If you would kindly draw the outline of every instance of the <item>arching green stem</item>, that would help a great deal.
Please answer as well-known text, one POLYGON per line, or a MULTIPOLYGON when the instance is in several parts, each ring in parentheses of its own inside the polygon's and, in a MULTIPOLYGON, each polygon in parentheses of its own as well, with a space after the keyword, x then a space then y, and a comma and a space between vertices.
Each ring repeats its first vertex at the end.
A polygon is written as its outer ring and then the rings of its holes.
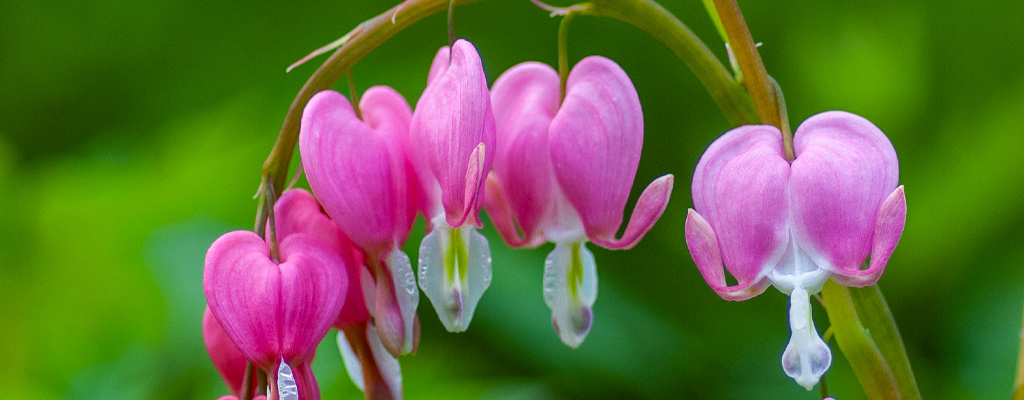
POLYGON ((650 0, 593 0, 581 13, 617 19, 639 28, 658 40, 684 62, 708 91, 712 98, 733 126, 761 123, 750 95, 744 87, 733 78, 731 74, 702 41, 684 24, 677 18, 658 4, 650 0))

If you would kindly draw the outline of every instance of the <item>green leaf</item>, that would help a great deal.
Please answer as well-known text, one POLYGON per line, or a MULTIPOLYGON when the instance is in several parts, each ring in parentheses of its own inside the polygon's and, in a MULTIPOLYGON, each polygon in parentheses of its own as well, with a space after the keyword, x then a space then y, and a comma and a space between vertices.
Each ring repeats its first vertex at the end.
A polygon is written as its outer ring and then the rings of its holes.
POLYGON ((908 360, 900 335, 882 294, 877 285, 861 288, 848 288, 830 281, 823 288, 822 293, 833 331, 840 349, 848 360, 869 399, 922 399, 908 360))

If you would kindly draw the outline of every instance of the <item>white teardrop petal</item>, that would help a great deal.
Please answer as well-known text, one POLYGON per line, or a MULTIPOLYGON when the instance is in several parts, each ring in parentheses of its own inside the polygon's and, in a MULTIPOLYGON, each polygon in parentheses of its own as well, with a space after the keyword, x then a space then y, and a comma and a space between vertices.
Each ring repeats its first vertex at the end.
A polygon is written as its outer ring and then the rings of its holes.
POLYGON ((589 332, 593 321, 592 307, 596 299, 597 289, 597 280, 595 260, 592 254, 586 247, 584 242, 571 242, 567 243, 556 243, 555 249, 546 258, 543 284, 544 300, 552 311, 552 321, 556 331, 563 343, 570 347, 575 348, 581 344, 589 332))
POLYGON ((434 230, 426 236, 421 244, 418 270, 419 284, 424 293, 431 301, 441 321, 449 332, 461 332, 467 329, 475 312, 476 307, 483 293, 490 284, 492 277, 490 249, 487 240, 473 226, 469 225, 454 229, 443 223, 435 225, 434 230))

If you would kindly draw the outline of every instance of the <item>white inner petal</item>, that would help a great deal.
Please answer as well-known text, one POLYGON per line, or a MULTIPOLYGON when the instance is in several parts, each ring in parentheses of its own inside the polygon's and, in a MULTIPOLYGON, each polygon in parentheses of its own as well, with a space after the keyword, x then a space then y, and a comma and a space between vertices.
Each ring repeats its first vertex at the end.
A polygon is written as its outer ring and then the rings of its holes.
POLYGON ((827 270, 816 264, 791 234, 789 243, 785 253, 777 266, 768 275, 768 279, 781 291, 790 295, 789 319, 791 338, 782 357, 782 365, 785 373, 806 389, 811 390, 830 366, 832 358, 830 350, 820 337, 813 323, 811 311, 810 295, 818 292, 831 275, 827 270))
POLYGON ((441 321, 449 332, 461 332, 467 329, 471 321, 480 298, 490 284, 492 277, 490 249, 487 240, 471 225, 454 228, 448 226, 442 214, 432 220, 434 228, 423 240, 421 244, 418 270, 419 284, 424 293, 431 301, 441 321))
POLYGON ((402 377, 398 360, 394 357, 385 349, 373 324, 367 324, 366 336, 379 371, 385 382, 396 400, 400 400, 403 396, 402 387, 402 377))
POLYGON ((365 391, 362 366, 351 345, 343 332, 338 331, 337 341, 346 371, 353 382, 361 391, 365 391))
POLYGON ((395 249, 389 254, 386 262, 390 269, 395 287, 394 288, 395 296, 399 306, 405 331, 405 342, 402 348, 402 353, 412 351, 414 338, 414 322, 419 300, 419 293, 409 257, 399 249, 395 249))
POLYGON ((592 307, 596 299, 597 289, 597 279, 595 261, 591 252, 587 249, 584 240, 575 242, 558 242, 546 259, 543 283, 543 292, 545 301, 552 311, 552 322, 556 331, 563 343, 570 347, 575 348, 582 344, 592 325, 593 319, 592 307))
POLYGON ((278 398, 281 400, 299 400, 298 388, 294 378, 292 370, 289 365, 282 360, 280 363, 277 376, 277 380, 278 398))

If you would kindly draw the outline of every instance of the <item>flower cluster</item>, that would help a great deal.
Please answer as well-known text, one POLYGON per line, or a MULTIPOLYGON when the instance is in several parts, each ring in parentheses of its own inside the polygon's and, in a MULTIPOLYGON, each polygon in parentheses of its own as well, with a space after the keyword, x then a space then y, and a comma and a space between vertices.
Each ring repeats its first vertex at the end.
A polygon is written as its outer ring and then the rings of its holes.
POLYGON ((248 231, 229 232, 216 241, 207 254, 203 288, 210 306, 202 322, 208 353, 230 389, 238 395, 259 381, 252 374, 246 383, 246 364, 266 374, 270 399, 319 399, 319 391, 310 367, 317 345, 333 326, 339 330, 338 342, 348 373, 369 398, 402 398, 398 357, 417 350, 420 324, 416 313, 421 289, 448 331, 461 332, 468 328, 481 297, 492 281, 489 241, 477 231, 483 226, 479 211, 485 207, 501 237, 512 247, 535 247, 547 241, 556 244, 545 264, 543 291, 557 334, 567 346, 579 347, 592 325, 597 283, 594 255, 586 248, 586 241, 610 249, 629 249, 638 243, 665 210, 674 181, 670 174, 656 180, 642 193, 622 236, 616 238, 640 159, 643 137, 643 116, 636 91, 625 72, 611 60, 596 56, 581 60, 564 82, 565 96, 560 100, 560 76, 549 66, 528 62, 509 69, 489 90, 479 54, 471 43, 461 39, 438 52, 428 73, 427 86, 414 109, 391 87, 370 87, 356 105, 335 91, 323 91, 310 98, 303 112, 299 140, 300 155, 312 193, 299 189, 287 190, 275 204, 269 230, 277 233, 279 253, 273 253, 273 244, 248 231), (416 273, 403 248, 418 213, 425 217, 429 229, 420 246, 416 273))

